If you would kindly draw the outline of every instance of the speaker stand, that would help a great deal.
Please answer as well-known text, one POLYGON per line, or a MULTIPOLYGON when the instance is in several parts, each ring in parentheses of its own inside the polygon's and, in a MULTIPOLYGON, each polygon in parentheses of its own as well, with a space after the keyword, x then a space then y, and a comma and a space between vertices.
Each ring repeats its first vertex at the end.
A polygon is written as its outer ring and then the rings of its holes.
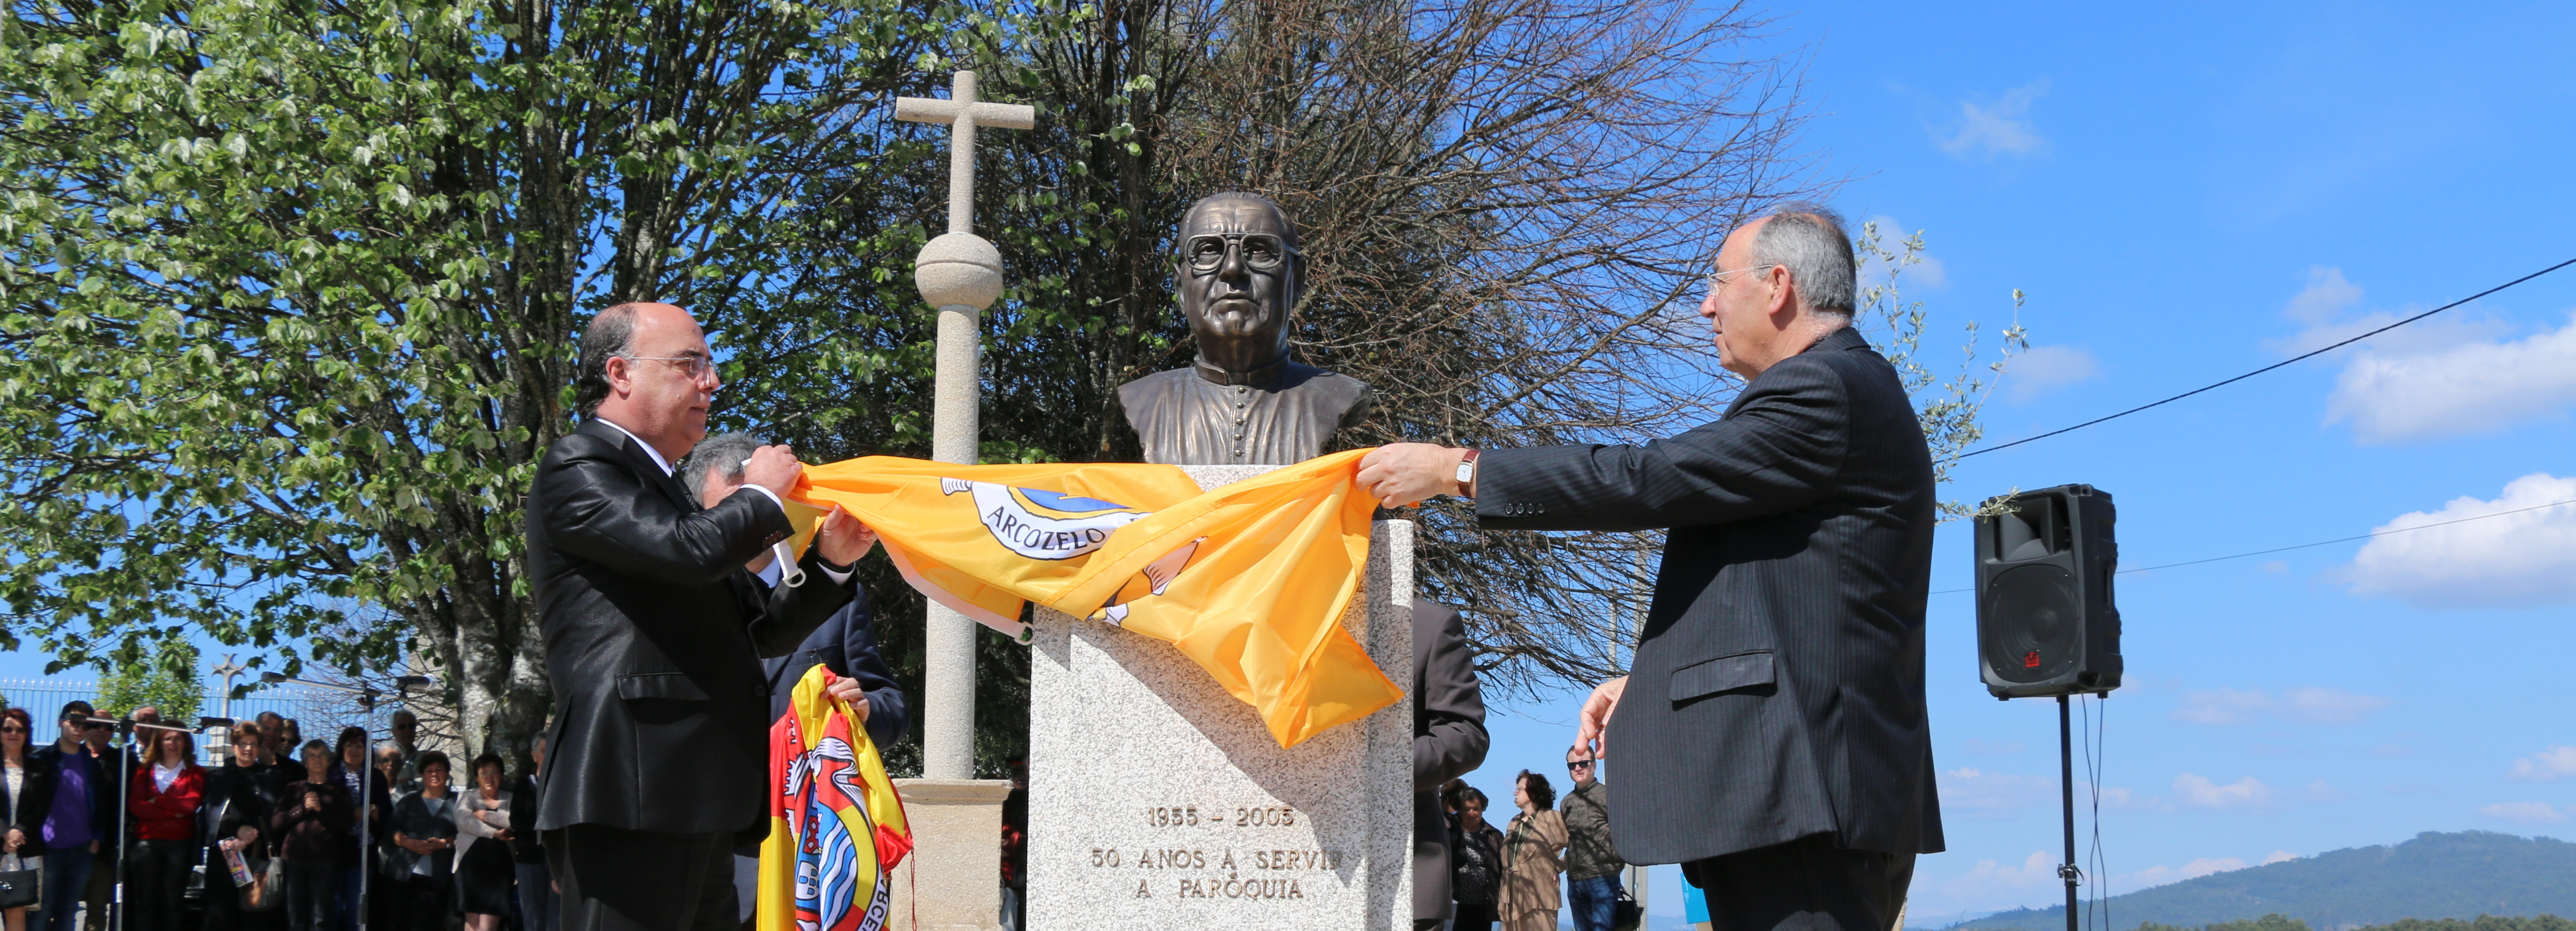
POLYGON ((2058 874, 2064 882, 2066 892, 2065 919, 2067 931, 2079 931, 2078 914, 2078 889, 2081 873, 2076 864, 2075 789, 2072 774, 2070 696, 2060 695, 2057 700, 2059 722, 2063 821, 2065 860, 2058 868, 2058 874))

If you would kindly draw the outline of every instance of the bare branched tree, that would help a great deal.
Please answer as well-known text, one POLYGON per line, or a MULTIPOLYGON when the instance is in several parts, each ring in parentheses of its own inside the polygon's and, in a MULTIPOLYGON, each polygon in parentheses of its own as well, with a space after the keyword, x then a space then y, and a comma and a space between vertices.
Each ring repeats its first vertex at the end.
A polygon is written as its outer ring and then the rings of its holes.
MULTIPOLYGON (((986 97, 1038 105, 1038 129, 984 136, 977 225, 1008 257, 1012 290, 984 317, 985 460, 1135 461, 1140 452, 1114 397, 1118 384, 1188 362, 1194 349, 1173 298, 1174 229, 1189 202, 1221 189, 1261 191, 1295 214, 1310 275, 1294 338, 1303 360, 1365 379, 1380 393, 1375 419, 1347 441, 1358 446, 1410 438, 1484 447, 1644 440, 1716 419, 1740 385, 1719 368, 1696 309, 1717 243, 1743 216, 1829 188, 1790 149, 1799 124, 1796 63, 1745 52, 1769 25, 1744 9, 1692 10, 1591 0, 1465 0, 1404 6, 1341 0, 1133 0, 1075 7, 1043 1, 985 6, 919 65, 913 94, 937 94, 949 68, 974 67, 986 97)), ((807 222, 842 230, 837 247, 794 257, 756 310, 724 326, 744 363, 726 417, 826 456, 927 452, 928 321, 902 272, 940 214, 940 129, 882 123, 846 156, 853 167, 806 192, 807 222)), ((1422 508, 1425 594, 1465 608, 1489 686, 1520 691, 1621 672, 1645 609, 1661 534, 1486 532, 1454 502, 1422 508)), ((988 637, 979 692, 978 735, 1025 734, 1025 655, 988 637)), ((898 677, 918 682, 917 597, 888 577, 872 587, 898 677)), ((1923 329, 1888 290, 1872 293, 1872 338, 1910 351, 1923 329)), ((979 741, 979 765, 991 774, 1019 746, 1002 737, 979 741)), ((1950 433, 1974 429, 1974 403, 1942 409, 1950 433)), ((1915 378, 1923 399, 1958 386, 1915 378)))
MULTIPOLYGON (((1794 69, 1777 59, 1738 57, 1766 24, 1747 12, 1579 0, 1465 0, 1408 6, 1321 0, 1226 6, 1209 25, 1212 76, 1170 130, 1176 176, 1266 192, 1294 212, 1312 271, 1297 337, 1306 361, 1365 379, 1380 393, 1379 413, 1354 444, 1420 440, 1481 447, 1636 441, 1716 419, 1737 385, 1717 365, 1695 310, 1716 244, 1736 218, 1781 199, 1813 194, 1806 166, 1787 153, 1798 120, 1794 69)), ((1661 534, 1485 532, 1455 501, 1424 509, 1420 568, 1427 595, 1463 608, 1489 684, 1524 689, 1555 680, 1593 681, 1620 672, 1650 583, 1661 534)))

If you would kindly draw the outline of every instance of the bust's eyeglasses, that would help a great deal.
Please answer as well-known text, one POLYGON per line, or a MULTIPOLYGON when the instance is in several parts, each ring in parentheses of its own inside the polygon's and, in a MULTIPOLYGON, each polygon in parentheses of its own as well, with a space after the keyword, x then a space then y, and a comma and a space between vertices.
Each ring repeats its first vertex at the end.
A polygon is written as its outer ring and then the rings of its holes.
POLYGON ((1184 262, 1195 272, 1204 273, 1215 271, 1222 266, 1229 252, 1239 249, 1243 264, 1248 268, 1266 273, 1275 272, 1284 265, 1288 256, 1302 254, 1294 247, 1288 245, 1277 235, 1254 233, 1250 234, 1205 234, 1191 237, 1186 241, 1183 253, 1184 262))
POLYGON ((674 363, 684 376, 692 380, 698 380, 714 372, 712 359, 696 356, 682 356, 680 357, 621 357, 633 361, 665 361, 674 363))
POLYGON ((1779 263, 1769 263, 1716 272, 1707 276, 1707 281, 1711 288, 1722 287, 1729 277, 1747 272, 1779 267, 1779 263))

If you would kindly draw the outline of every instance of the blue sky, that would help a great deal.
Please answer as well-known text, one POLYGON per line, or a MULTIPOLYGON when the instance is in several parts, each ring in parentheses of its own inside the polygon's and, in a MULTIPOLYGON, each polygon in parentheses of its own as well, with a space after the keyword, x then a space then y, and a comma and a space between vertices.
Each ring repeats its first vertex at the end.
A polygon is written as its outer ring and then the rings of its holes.
MULTIPOLYGON (((1773 48, 1809 54, 1807 148, 1847 182, 1833 200, 1847 214, 1924 232, 1937 267, 1908 286, 1950 328, 1972 317, 2000 324, 2018 287, 2037 347, 1986 409, 1990 438, 2025 437, 2204 385, 2575 257, 2576 59, 2563 53, 2576 8, 2561 5, 1844 3, 1786 15, 1773 48)), ((2120 577, 2129 685, 2108 700, 2102 829, 2110 891, 2438 830, 2485 829, 2576 838, 2576 731, 2563 690, 2576 591, 2576 505, 2357 542, 2120 577)), ((2116 494, 2124 565, 2146 566, 2365 534, 2419 514, 2445 519, 2576 498, 2576 268, 2356 345, 2159 410, 1964 462, 1950 498, 2083 481, 2116 494)), ((2058 899, 2054 709, 2044 701, 1995 702, 1978 687, 1970 595, 1935 595, 1929 616, 1931 700, 1950 851, 1919 862, 1914 923, 2058 899)), ((1559 774, 1573 697, 1497 720, 1497 753, 1470 781, 1493 792, 1523 766, 1559 774)), ((1934 589, 1969 586, 1968 527, 1943 528, 1934 589)), ((1656 875, 1650 911, 1676 912, 1677 872, 1656 875)))
MULTIPOLYGON (((1786 15, 1768 49, 1807 56, 1808 150, 1845 183, 1834 202, 1851 216, 1924 232, 1936 262, 1908 285, 1938 316, 1927 349, 1971 317, 1999 326, 2018 287, 2036 345, 1986 411, 1991 437, 2023 437, 2203 385, 2575 256, 2576 58, 2564 53, 2576 8, 2562 4, 2092 5, 1847 3, 1786 15)), ((2129 684, 2108 701, 2102 830, 2112 893, 2286 856, 2402 840, 2424 830, 2488 829, 2576 838, 2576 732, 2562 690, 2576 590, 2576 505, 2271 556, 2122 576, 2129 684)), ((2576 498, 2576 268, 2341 351, 2146 414, 1965 462, 1951 498, 2084 481, 2117 495, 2123 557, 2132 566, 2185 561, 2576 498)), ((1950 850, 1919 863, 1914 922, 2053 901, 2057 842, 2053 710, 2045 701, 1994 702, 1975 678, 1969 596, 1936 595, 1930 613, 1932 705, 1950 850)), ((1498 709, 1495 753, 1470 782, 1499 795, 1523 766, 1559 775, 1575 697, 1498 709)), ((1968 587, 1967 527, 1944 528, 1934 588, 1968 587)), ((1678 914, 1676 870, 1654 877, 1652 911, 1678 914)), ((41 657, 0 656, 0 675, 37 675, 41 657)))

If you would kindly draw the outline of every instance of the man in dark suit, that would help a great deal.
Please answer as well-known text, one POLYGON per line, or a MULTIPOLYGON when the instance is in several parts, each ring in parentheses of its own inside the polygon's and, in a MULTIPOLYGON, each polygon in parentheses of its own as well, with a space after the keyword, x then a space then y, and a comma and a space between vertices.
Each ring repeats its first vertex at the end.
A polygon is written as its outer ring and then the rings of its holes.
POLYGON ((1925 441, 1897 372, 1850 327, 1856 280, 1852 251, 1836 217, 1821 208, 1796 205, 1751 222, 1726 238, 1701 314, 1711 319, 1721 363, 1748 382, 1719 421, 1644 446, 1578 446, 1475 452, 1421 444, 1386 446, 1365 459, 1358 479, 1390 507, 1448 492, 1472 496, 1484 527, 1542 530, 1670 530, 1653 601, 1629 675, 1600 686, 1583 707, 1578 744, 1611 757, 1628 787, 1611 820, 1620 853, 1632 863, 1683 863, 1686 877, 1707 892, 1715 927, 1728 931, 1804 928, 1886 931, 1901 910, 1915 855, 1943 849, 1923 691, 1924 612, 1935 514, 1934 479, 1925 441))
POLYGON ((807 583, 763 592, 743 564, 792 532, 782 499, 802 470, 786 446, 760 447, 743 467, 744 484, 708 509, 674 477, 671 465, 705 435, 706 410, 719 383, 702 332, 684 310, 667 304, 622 304, 601 312, 582 339, 576 398, 585 423, 552 446, 538 466, 528 500, 527 561, 543 633, 556 713, 540 778, 540 829, 554 880, 561 887, 560 926, 568 931, 731 927, 731 911, 699 905, 730 898, 730 847, 765 830, 767 690, 758 658, 787 652, 852 596, 851 569, 875 541, 857 521, 835 508, 803 559, 807 583))
POLYGON ((1426 600, 1416 599, 1412 607, 1414 728, 1413 777, 1415 813, 1413 911, 1416 928, 1437 928, 1452 915, 1449 826, 1437 792, 1443 784, 1480 766, 1488 752, 1490 737, 1484 726, 1485 709, 1458 611, 1426 600))

